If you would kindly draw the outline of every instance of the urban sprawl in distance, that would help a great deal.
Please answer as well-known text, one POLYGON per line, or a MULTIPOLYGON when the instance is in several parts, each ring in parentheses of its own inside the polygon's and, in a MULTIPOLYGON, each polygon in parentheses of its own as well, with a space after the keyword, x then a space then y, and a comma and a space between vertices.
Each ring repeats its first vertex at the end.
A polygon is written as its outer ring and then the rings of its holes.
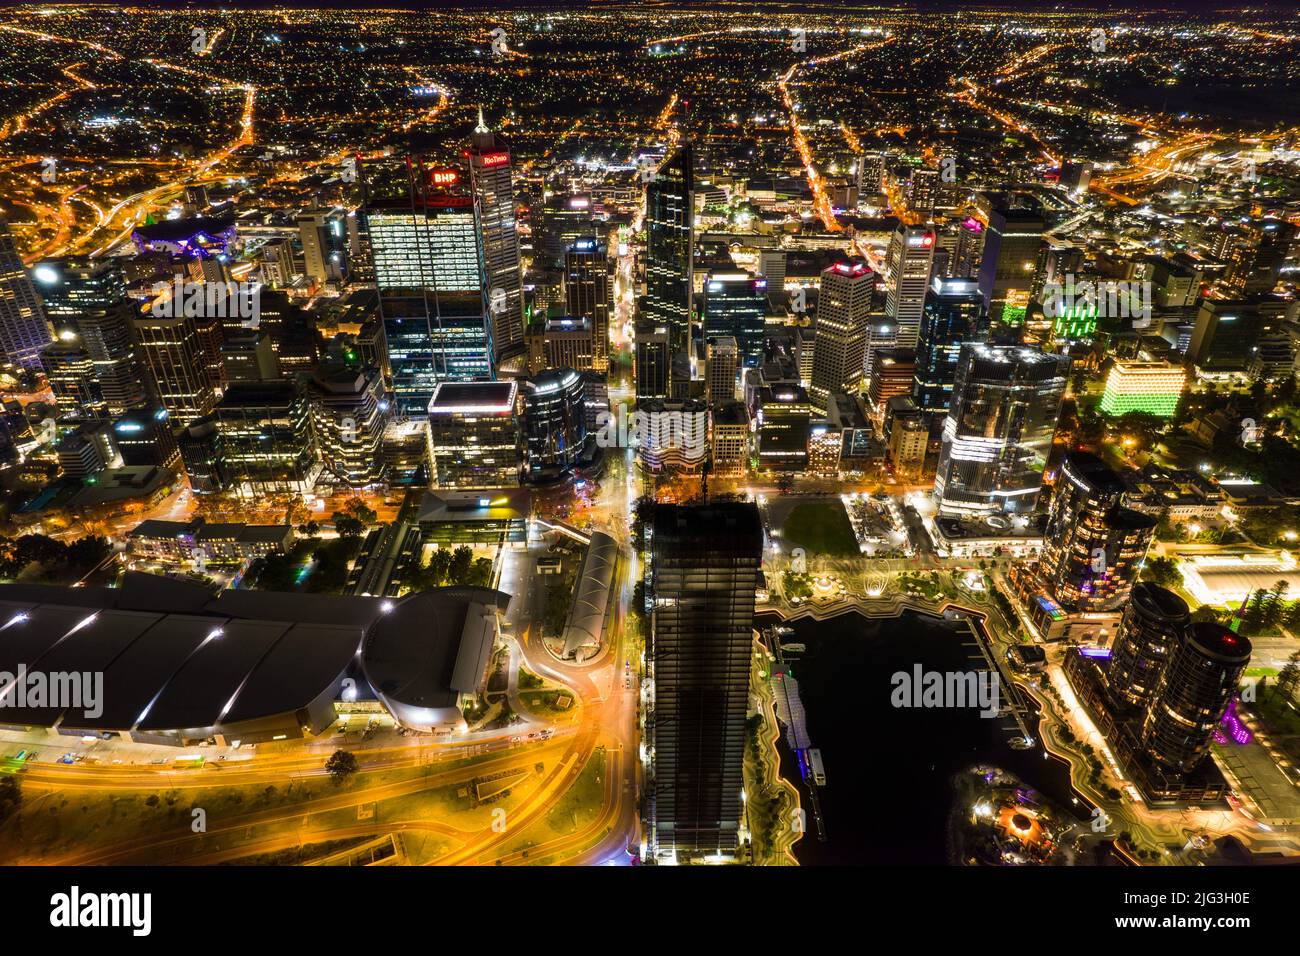
POLYGON ((628 4, 466 9, 12 6, 0 11, 0 865, 761 865, 1147 866, 1300 862, 1300 28, 1293 11, 711 4, 628 4))

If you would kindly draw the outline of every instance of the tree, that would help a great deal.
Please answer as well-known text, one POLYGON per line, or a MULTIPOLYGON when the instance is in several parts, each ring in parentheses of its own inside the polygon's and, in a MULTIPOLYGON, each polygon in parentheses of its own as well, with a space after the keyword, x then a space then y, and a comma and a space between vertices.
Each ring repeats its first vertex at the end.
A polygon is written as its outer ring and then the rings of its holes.
POLYGON ((456 585, 467 583, 473 561, 473 551, 468 545, 459 545, 452 554, 448 575, 449 582, 456 585))
POLYGON ((358 772, 359 766, 355 755, 349 751, 341 750, 336 750, 328 759, 325 766, 335 784, 340 785, 350 777, 358 772))
POLYGON ((350 515, 340 512, 335 512, 332 517, 336 530, 340 537, 359 537, 365 532, 365 526, 360 520, 350 515))
POLYGON ((1290 657, 1287 664, 1283 667, 1279 673, 1275 687, 1275 693, 1280 694, 1283 701, 1288 702, 1293 699, 1297 688, 1300 684, 1300 651, 1296 651, 1290 657))
POLYGON ((448 579, 452 558, 452 552, 446 548, 438 548, 431 553, 428 569, 434 587, 442 585, 448 579))
POLYGON ((1141 579, 1166 588, 1172 588, 1181 583, 1182 578, 1175 560, 1165 557, 1152 557, 1145 561, 1141 574, 1141 579))
POLYGON ((360 521, 364 526, 375 523, 378 517, 376 512, 365 504, 364 500, 359 497, 354 497, 345 502, 345 509, 348 514, 360 521))
POLYGON ((111 552, 111 547, 107 539, 101 536, 88 536, 77 540, 67 547, 66 558, 71 565, 81 568, 92 568, 100 564, 111 552))

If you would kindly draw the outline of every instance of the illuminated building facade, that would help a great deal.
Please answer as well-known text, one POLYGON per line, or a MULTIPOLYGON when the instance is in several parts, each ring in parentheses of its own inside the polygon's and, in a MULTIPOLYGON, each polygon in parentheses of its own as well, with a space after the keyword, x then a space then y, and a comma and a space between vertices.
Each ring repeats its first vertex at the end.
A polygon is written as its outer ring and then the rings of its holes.
POLYGON ((429 429, 429 452, 434 485, 441 488, 503 488, 518 485, 521 465, 520 431, 518 416, 518 383, 511 381, 447 383, 440 384, 428 409, 429 429))
POLYGON ((280 380, 269 382, 232 384, 216 407, 215 414, 220 434, 221 470, 242 497, 256 497, 270 494, 311 492, 321 471, 309 403, 303 389, 295 381, 280 380))
POLYGON ((715 406, 712 414, 711 435, 711 473, 723 477, 736 477, 746 473, 750 462, 750 420, 747 406, 742 402, 733 400, 715 406))
POLYGON ((1183 630, 1171 650, 1169 661, 1162 671, 1142 727, 1142 740, 1147 752, 1155 762, 1173 773, 1186 773, 1197 767, 1207 754, 1215 732, 1232 698, 1236 694, 1241 676, 1250 661, 1252 646, 1248 639, 1216 623, 1196 623, 1183 630))
POLYGON ((471 181, 478 208, 495 360, 522 352, 524 344, 523 298, 518 229, 515 208, 511 153, 506 143, 485 125, 480 111, 479 122, 472 134, 468 160, 471 181))
POLYGON ((637 454, 639 462, 648 471, 695 471, 704 465, 709 451, 709 414, 707 404, 699 399, 655 399, 642 404, 637 410, 641 425, 637 454))
POLYGON ((764 321, 767 305, 767 279, 742 271, 712 271, 705 281, 704 311, 704 333, 706 338, 726 336, 734 339, 738 348, 741 364, 747 367, 757 367, 762 361, 764 341, 764 321))
POLYGON ((896 347, 911 349, 917 346, 936 245, 936 233, 928 227, 901 225, 892 236, 887 250, 886 315, 896 327, 896 347))
POLYGON ((612 305, 610 263, 605 247, 593 238, 580 238, 568 248, 565 258, 564 292, 567 315, 585 319, 590 323, 592 342, 591 369, 605 371, 609 363, 609 327, 612 305))
POLYGON ((979 277, 979 287, 989 313, 990 321, 1010 325, 1023 324, 1032 291, 1046 224, 1040 212, 1021 208, 995 208, 989 210, 979 277))
POLYGON ((1130 412, 1140 412, 1163 418, 1171 418, 1176 411, 1186 384, 1186 372, 1180 367, 1161 362, 1126 362, 1116 361, 1108 373, 1102 400, 1099 407, 1101 412, 1107 415, 1118 417, 1130 412))
POLYGON ((41 261, 32 270, 31 275, 44 302, 46 314, 61 346, 79 348, 91 362, 94 372, 94 390, 103 404, 87 413, 91 417, 100 413, 119 414, 146 402, 149 384, 141 364, 138 339, 134 323, 141 310, 128 293, 120 262, 117 258, 83 258, 41 261))
POLYGON ((41 367, 40 352, 53 341, 51 330, 40 298, 19 253, 7 220, 0 218, 0 360, 26 368, 37 369, 41 367))
POLYGON ((382 436, 391 416, 388 402, 384 395, 382 377, 377 368, 364 369, 337 366, 320 368, 306 384, 318 448, 326 474, 332 481, 347 487, 364 487, 382 482, 387 474, 382 453, 382 436))
POLYGON ((694 151, 688 143, 681 147, 656 170, 646 187, 646 209, 644 223, 646 234, 646 291, 639 310, 639 318, 652 324, 665 326, 668 330, 670 357, 688 350, 694 317, 693 280, 694 252, 694 151))
POLYGON ((1060 469, 1048 515, 1044 556, 1039 566, 1043 589, 1069 612, 1111 611, 1122 607, 1128 600, 1155 531, 1156 517, 1122 506, 1125 484, 1098 456, 1077 450, 1067 455, 1060 469))
POLYGON ((414 156, 399 168, 379 167, 368 184, 368 228, 397 411, 403 415, 423 416, 439 382, 494 377, 495 365, 479 218, 474 195, 463 187, 459 169, 428 168, 414 156))
POLYGON ((1044 469, 1052 446, 1071 361, 1066 357, 1020 346, 994 346, 966 343, 961 348, 951 405, 943 425, 943 442, 936 475, 935 494, 942 515, 1032 513, 1038 506, 1044 469))
POLYGON ((1188 605, 1172 591, 1147 582, 1140 582, 1134 586, 1114 642, 1110 666, 1107 671, 1107 681, 1110 692, 1118 700, 1131 706, 1145 707, 1153 698, 1161 673, 1169 660, 1171 651, 1190 622, 1188 605))
POLYGON ((186 425, 211 413, 215 407, 216 395, 209 374, 209 368, 195 319, 188 316, 158 316, 147 313, 140 316, 135 323, 141 352, 158 390, 159 399, 177 424, 186 425))
POLYGON ((968 279, 947 279, 935 277, 926 298, 916 352, 916 364, 911 395, 918 409, 932 421, 941 421, 949 409, 962 343, 981 340, 986 330, 986 311, 976 283, 968 279))
POLYGON ((856 258, 835 264, 822 272, 817 308, 817 329, 813 349, 813 368, 808 392, 815 407, 824 412, 832 392, 856 393, 861 387, 871 309, 876 277, 864 259, 856 258))
POLYGON ((791 385, 780 385, 760 388, 757 438, 759 467, 764 470, 774 472, 801 472, 807 469, 812 409, 806 392, 802 387, 791 385))
POLYGON ((522 386, 524 407, 523 416, 524 443, 526 455, 526 479, 531 482, 545 482, 559 480, 571 474, 587 439, 583 378, 571 368, 545 371, 524 381, 522 386))

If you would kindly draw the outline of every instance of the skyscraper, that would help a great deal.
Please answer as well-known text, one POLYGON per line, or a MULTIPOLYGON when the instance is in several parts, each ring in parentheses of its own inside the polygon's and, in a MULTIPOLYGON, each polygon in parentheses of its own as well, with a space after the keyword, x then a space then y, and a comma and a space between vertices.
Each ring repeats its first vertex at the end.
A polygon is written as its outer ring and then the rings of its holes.
POLYGON ((1068 376, 1070 358, 1023 347, 964 343, 961 349, 951 405, 944 423, 943 440, 936 477, 935 494, 942 514, 1026 514, 1037 509, 1044 468, 1050 451, 1068 376))
POLYGON ((1189 607, 1177 594, 1154 584, 1142 582, 1134 586, 1113 645, 1110 665, 1106 673, 1110 693, 1119 703, 1145 708, 1152 699, 1160 676, 1169 659, 1171 651, 1190 622, 1189 607))
POLYGON ((102 414, 117 415, 145 403, 148 389, 139 354, 134 320, 140 313, 137 303, 129 296, 119 260, 114 258, 76 258, 41 262, 31 272, 44 302, 46 312, 62 345, 80 348, 93 365, 97 393, 102 397, 103 408, 87 409, 86 414, 92 417, 102 414))
POLYGON ((859 389, 862 378, 870 312, 875 283, 875 274, 862 258, 855 258, 835 264, 823 271, 817 309, 817 329, 809 394, 814 407, 825 413, 830 393, 840 391, 852 393, 859 389))
POLYGON ((441 384, 429 408, 429 441, 433 483, 440 488, 462 487, 484 489, 518 486, 521 466, 521 434, 517 383, 513 381, 494 382, 448 383, 441 384))
POLYGON ((739 352, 736 340, 729 336, 709 337, 707 341, 706 374, 706 395, 709 402, 715 405, 734 400, 739 366, 739 352))
POLYGON ((566 314, 572 317, 589 319, 592 337, 592 368, 599 371, 607 370, 609 359, 609 326, 612 306, 610 264, 605 247, 592 238, 582 238, 573 243, 566 252, 564 286, 566 314))
POLYGON ((926 296, 916 351, 916 365, 912 395, 915 405, 935 424, 940 423, 949 409, 961 346, 965 342, 977 341, 984 336, 986 313, 976 283, 967 279, 947 279, 935 277, 926 296))
POLYGON ((668 396, 670 359, 669 350, 669 331, 667 326, 638 322, 634 333, 635 361, 634 369, 636 398, 638 403, 648 399, 663 398, 668 396))
POLYGON ((1115 611, 1127 602, 1155 530, 1155 517, 1122 506, 1125 483, 1098 456, 1077 450, 1068 454, 1062 464, 1051 502, 1045 534, 1045 555, 1039 566, 1039 578, 1048 594, 1069 612, 1115 611))
POLYGON ((493 378, 495 369, 478 211, 473 193, 464 186, 460 169, 426 167, 420 159, 413 156, 397 167, 379 165, 367 171, 368 229, 397 407, 399 413, 423 417, 439 381, 493 378))
POLYGON ((1040 250, 1046 225, 1041 213, 1030 209, 995 207, 989 213, 979 276, 979 287, 988 309, 991 321, 1011 325, 1018 325, 1023 323, 1033 288, 1040 250))
POLYGON ((900 224, 892 236, 887 250, 886 315, 896 326, 896 346, 900 348, 916 348, 935 249, 936 233, 929 227, 900 224))
POLYGON ((1194 769, 1206 756, 1215 731, 1237 689, 1241 675, 1250 661, 1252 646, 1249 640, 1216 623, 1195 623, 1182 631, 1172 647, 1168 663, 1162 671, 1142 727, 1142 742, 1149 756, 1164 768, 1175 773, 1185 773, 1194 769))
POLYGON ((528 481, 542 483, 558 480, 571 474, 587 439, 584 390, 582 377, 573 369, 556 369, 545 371, 524 381, 522 386, 523 402, 523 437, 527 458, 526 476, 528 481))
POLYGON ((382 454, 382 437, 391 415, 383 391, 382 377, 375 367, 364 369, 336 365, 320 367, 307 383, 307 392, 317 444, 326 473, 335 484, 345 487, 363 487, 381 482, 385 477, 385 464, 382 454))
POLYGON ((52 342, 50 327, 42 303, 23 263, 7 221, 0 217, 0 361, 34 369, 41 368, 40 351, 52 342))
POLYGON ((220 440, 216 447, 220 456, 218 469, 232 484, 240 497, 259 497, 269 494, 310 492, 321 470, 311 418, 311 409, 304 390, 297 381, 279 380, 267 382, 232 384, 216 407, 215 413, 220 440))
POLYGON ((653 775, 651 806, 652 849, 657 857, 682 860, 735 854, 743 812, 743 763, 755 602, 763 551, 763 530, 757 507, 750 502, 691 506, 660 504, 654 509, 649 591, 652 600, 650 658, 654 678, 653 775))
POLYGON ((519 242, 514 197, 511 154, 505 141, 486 126, 480 109, 478 124, 472 133, 468 159, 472 187, 478 207, 495 360, 521 353, 524 346, 523 300, 519 242))
POLYGON ((739 350, 741 363, 749 368, 761 365, 764 345, 764 327, 767 304, 767 279, 739 270, 716 270, 709 273, 704 285, 703 333, 706 338, 725 336, 734 338, 739 350))
POLYGON ((323 283, 339 280, 343 274, 343 260, 342 253, 345 243, 343 217, 341 213, 331 210, 311 209, 298 215, 297 222, 302 249, 305 274, 316 282, 323 283))
POLYGON ((214 409, 216 398, 209 376, 205 355, 194 318, 187 316, 161 316, 145 313, 136 320, 136 327, 145 364, 149 368, 157 387, 160 401, 177 425, 187 425, 210 414, 214 409))
POLYGON ((644 225, 646 233, 646 291, 641 303, 639 319, 668 328, 670 355, 688 352, 694 318, 693 283, 694 249, 694 187, 693 148, 688 144, 682 146, 659 167, 646 187, 646 203, 644 225))

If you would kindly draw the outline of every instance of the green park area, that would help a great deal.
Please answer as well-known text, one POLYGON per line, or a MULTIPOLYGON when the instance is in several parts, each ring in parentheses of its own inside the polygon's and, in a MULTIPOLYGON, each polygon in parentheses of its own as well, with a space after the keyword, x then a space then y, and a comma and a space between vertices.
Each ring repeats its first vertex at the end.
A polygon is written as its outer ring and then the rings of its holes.
POLYGON ((837 502, 803 502, 792 508, 782 525, 782 538, 792 546, 803 548, 808 556, 855 557, 861 553, 851 525, 842 505, 837 502))

